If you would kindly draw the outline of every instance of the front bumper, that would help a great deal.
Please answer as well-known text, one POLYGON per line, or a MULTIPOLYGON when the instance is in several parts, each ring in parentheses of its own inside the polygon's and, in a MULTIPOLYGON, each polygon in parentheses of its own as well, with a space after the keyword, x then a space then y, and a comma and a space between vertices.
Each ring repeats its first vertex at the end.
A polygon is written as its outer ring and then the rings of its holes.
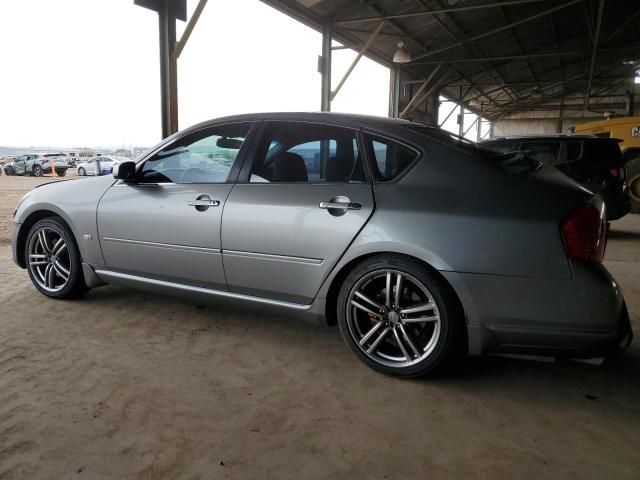
POLYGON ((23 268, 25 268, 20 264, 18 252, 18 239, 20 231, 22 224, 13 221, 11 232, 11 238, 12 256, 14 263, 23 268))

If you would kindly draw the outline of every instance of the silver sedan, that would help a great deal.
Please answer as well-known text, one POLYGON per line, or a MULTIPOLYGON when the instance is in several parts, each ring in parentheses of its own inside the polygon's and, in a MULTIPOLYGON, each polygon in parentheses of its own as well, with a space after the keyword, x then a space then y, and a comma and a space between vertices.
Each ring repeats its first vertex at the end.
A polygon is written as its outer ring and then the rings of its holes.
POLYGON ((110 176, 40 186, 20 201, 14 218, 13 251, 15 262, 27 270, 36 288, 46 296, 61 299, 81 296, 92 287, 112 283, 203 299, 243 301, 294 311, 309 319, 338 324, 347 344, 362 361, 380 372, 408 377, 420 376, 450 365, 461 356, 495 352, 527 352, 576 356, 603 355, 629 343, 632 332, 620 287, 602 265, 607 231, 602 200, 557 171, 519 153, 496 154, 441 131, 406 121, 350 115, 293 113, 234 116, 204 123, 173 135, 134 162, 121 162, 110 176))

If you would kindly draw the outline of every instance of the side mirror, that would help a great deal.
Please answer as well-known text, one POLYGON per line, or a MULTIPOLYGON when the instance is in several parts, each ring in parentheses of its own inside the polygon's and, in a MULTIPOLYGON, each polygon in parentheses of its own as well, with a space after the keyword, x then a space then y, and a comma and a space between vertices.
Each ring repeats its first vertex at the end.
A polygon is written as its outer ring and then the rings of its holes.
POLYGON ((135 178, 136 172, 136 166, 135 162, 131 161, 126 161, 121 163, 113 165, 113 178, 121 180, 126 183, 133 182, 135 178))

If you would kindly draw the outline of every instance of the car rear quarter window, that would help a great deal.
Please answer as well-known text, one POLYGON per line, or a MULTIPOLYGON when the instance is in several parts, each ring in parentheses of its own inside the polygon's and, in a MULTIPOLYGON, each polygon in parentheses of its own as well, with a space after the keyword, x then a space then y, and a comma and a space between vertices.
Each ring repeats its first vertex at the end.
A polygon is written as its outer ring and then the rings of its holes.
POLYGON ((412 148, 392 140, 368 134, 365 138, 369 155, 372 160, 372 168, 374 176, 377 181, 385 182, 394 180, 406 171, 419 157, 420 153, 412 148))

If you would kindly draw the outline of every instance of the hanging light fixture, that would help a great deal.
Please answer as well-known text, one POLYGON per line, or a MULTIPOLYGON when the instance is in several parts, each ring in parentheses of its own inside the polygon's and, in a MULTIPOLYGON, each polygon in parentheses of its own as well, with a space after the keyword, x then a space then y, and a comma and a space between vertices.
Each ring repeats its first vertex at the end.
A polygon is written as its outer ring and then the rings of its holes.
POLYGON ((397 49, 393 57, 393 63, 407 63, 411 61, 411 56, 407 50, 405 42, 402 41, 397 43, 397 49))

